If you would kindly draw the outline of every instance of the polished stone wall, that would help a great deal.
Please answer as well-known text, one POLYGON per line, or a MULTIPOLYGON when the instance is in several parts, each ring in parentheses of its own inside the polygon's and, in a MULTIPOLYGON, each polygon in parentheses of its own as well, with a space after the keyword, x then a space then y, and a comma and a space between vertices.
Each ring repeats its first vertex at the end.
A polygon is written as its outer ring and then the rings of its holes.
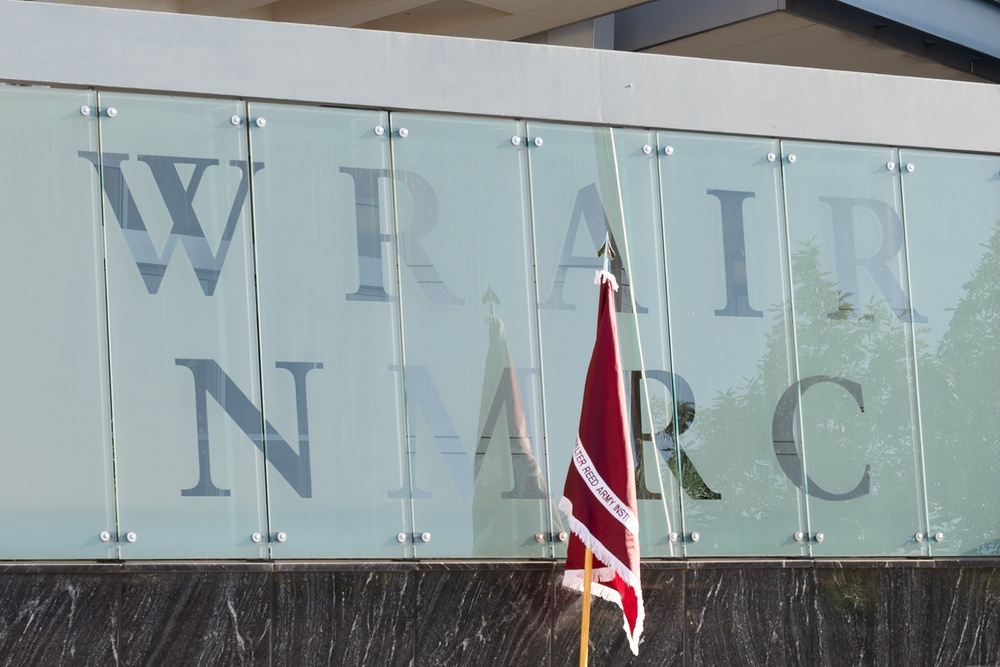
MULTIPOLYGON (((576 666, 581 597, 560 587, 561 564, 549 562, 491 563, 140 563, 0 564, 0 665, 517 665, 576 666)), ((617 608, 597 599, 592 611, 591 665, 1000 665, 1000 560, 974 560, 834 561, 678 561, 645 563, 642 575, 647 617, 639 658, 631 657, 617 608)))

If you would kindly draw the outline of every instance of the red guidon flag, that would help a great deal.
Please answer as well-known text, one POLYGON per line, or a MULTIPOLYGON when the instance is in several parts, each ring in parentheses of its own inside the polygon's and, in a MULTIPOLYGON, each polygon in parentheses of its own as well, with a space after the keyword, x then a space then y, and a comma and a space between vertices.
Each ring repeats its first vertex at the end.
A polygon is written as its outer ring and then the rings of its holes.
POLYGON ((591 593, 620 605, 624 615, 624 627, 633 653, 637 655, 644 617, 639 568, 638 520, 632 448, 629 441, 625 397, 616 328, 614 293, 618 288, 615 278, 605 270, 597 274, 601 287, 596 340, 587 375, 578 434, 559 509, 568 516, 571 530, 563 586, 583 591, 585 547, 593 553, 591 593))

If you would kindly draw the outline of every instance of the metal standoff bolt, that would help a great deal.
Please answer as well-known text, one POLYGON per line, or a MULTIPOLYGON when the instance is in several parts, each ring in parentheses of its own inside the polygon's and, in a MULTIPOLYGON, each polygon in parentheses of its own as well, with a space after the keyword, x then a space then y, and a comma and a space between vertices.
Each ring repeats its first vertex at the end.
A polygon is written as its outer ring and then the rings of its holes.
POLYGON ((939 542, 943 541, 944 537, 944 533, 942 532, 937 532, 934 536, 934 541, 939 542))
POLYGON ((80 111, 81 115, 86 116, 90 116, 91 112, 91 108, 90 107, 85 105, 80 108, 80 111))
POLYGON ((568 539, 568 533, 565 531, 561 531, 558 536, 558 540, 561 542, 566 542, 568 539))
POLYGON ((512 136, 510 141, 513 146, 518 146, 520 145, 522 141, 521 137, 517 136, 512 136))
POLYGON ((673 154, 674 150, 675 149, 671 146, 666 146, 664 149, 664 154, 669 156, 673 154))
POLYGON ((542 138, 540 137, 536 137, 533 142, 536 147, 540 147, 542 146, 544 142, 542 138))
POLYGON ((113 118, 117 116, 117 109, 114 107, 109 107, 107 110, 107 115, 109 118, 113 118))
POLYGON ((889 161, 886 165, 886 168, 890 171, 894 171, 896 167, 896 165, 893 161, 889 161))
POLYGON ((815 534, 815 538, 814 538, 816 542, 821 543, 824 541, 825 537, 824 533, 820 532, 815 534))
POLYGON ((403 127, 398 130, 398 134, 400 138, 405 138, 407 137, 409 133, 407 128, 403 127))
POLYGON ((679 538, 679 534, 676 532, 673 532, 669 533, 668 538, 671 543, 675 543, 678 542, 679 538))
POLYGON ((692 532, 690 535, 690 540, 693 542, 698 542, 700 539, 700 534, 697 532, 692 532))
POLYGON ((906 166, 907 171, 911 173, 915 171, 915 165, 912 163, 908 163, 906 166))
POLYGON ((794 154, 789 154, 788 158, 788 162, 791 163, 795 163, 798 157, 794 154))
POLYGON ((648 145, 644 145, 642 149, 643 153, 647 155, 651 154, 652 150, 652 149, 651 145, 646 144, 648 145))
POLYGON ((262 533, 258 532, 253 532, 251 535, 251 539, 253 543, 258 544, 262 541, 262 533))
POLYGON ((431 534, 428 532, 423 532, 420 536, 421 541, 425 543, 428 543, 431 539, 431 534))
POLYGON ((919 543, 923 542, 925 538, 925 534, 921 532, 917 532, 914 536, 915 541, 919 543))
POLYGON ((126 539, 129 543, 133 543, 137 541, 137 534, 134 532, 128 532, 126 535, 126 539))
POLYGON ((535 534, 535 541, 538 543, 543 543, 545 540, 545 534, 540 532, 535 534))
POLYGON ((402 532, 398 532, 400 533, 397 533, 396 538, 397 542, 401 543, 401 544, 406 542, 407 541, 407 537, 406 533, 402 532))
POLYGON ((279 543, 283 543, 287 541, 287 534, 284 532, 279 532, 276 534, 276 538, 279 543))
POLYGON ((105 543, 110 542, 111 538, 111 534, 109 531, 105 530, 100 533, 100 540, 105 543))
POLYGON ((793 536, 796 542, 800 542, 804 539, 804 535, 803 531, 796 531, 793 536))
POLYGON ((379 125, 374 128, 374 133, 375 135, 380 137, 384 135, 385 129, 383 126, 379 125))
POLYGON ((241 117, 237 115, 233 115, 230 119, 231 124, 235 126, 238 126, 242 124, 242 119, 241 117))
POLYGON ((261 128, 265 127, 266 123, 266 119, 262 117, 258 117, 255 122, 256 126, 260 128, 261 128))
POLYGON ((767 161, 772 163, 775 162, 776 158, 777 157, 775 153, 771 152, 767 154, 767 161))

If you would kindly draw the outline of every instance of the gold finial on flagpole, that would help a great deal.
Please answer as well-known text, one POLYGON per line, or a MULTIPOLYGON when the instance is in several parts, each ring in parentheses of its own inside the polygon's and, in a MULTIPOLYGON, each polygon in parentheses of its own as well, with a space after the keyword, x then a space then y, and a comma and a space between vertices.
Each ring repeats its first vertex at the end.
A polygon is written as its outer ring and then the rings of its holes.
POLYGON ((606 230, 606 236, 605 241, 598 251, 597 256, 604 258, 603 269, 604 272, 610 272, 610 263, 615 257, 615 253, 610 242, 610 232, 606 230))

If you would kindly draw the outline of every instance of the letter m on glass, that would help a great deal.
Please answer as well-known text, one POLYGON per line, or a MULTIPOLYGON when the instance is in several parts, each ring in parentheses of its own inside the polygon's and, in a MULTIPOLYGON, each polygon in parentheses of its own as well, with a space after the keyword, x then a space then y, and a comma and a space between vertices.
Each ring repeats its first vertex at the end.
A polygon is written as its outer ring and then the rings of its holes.
MULTIPOLYGON (((136 161, 147 168, 171 221, 171 229, 162 250, 157 250, 134 194, 137 190, 131 188, 121 164, 130 161, 127 154, 80 152, 79 156, 91 162, 102 178, 104 191, 149 293, 156 294, 178 243, 184 248, 205 295, 213 295, 248 194, 251 164, 240 160, 230 160, 228 167, 219 164, 219 160, 207 158, 138 155, 136 161), (217 247, 212 250, 194 203, 207 171, 213 171, 228 169, 239 178, 232 201, 226 201, 217 213, 226 221, 217 247)), ((263 163, 252 163, 254 175, 264 167, 263 163)), ((151 204, 142 210, 153 210, 151 204)), ((210 195, 208 201, 215 203, 210 195)))

